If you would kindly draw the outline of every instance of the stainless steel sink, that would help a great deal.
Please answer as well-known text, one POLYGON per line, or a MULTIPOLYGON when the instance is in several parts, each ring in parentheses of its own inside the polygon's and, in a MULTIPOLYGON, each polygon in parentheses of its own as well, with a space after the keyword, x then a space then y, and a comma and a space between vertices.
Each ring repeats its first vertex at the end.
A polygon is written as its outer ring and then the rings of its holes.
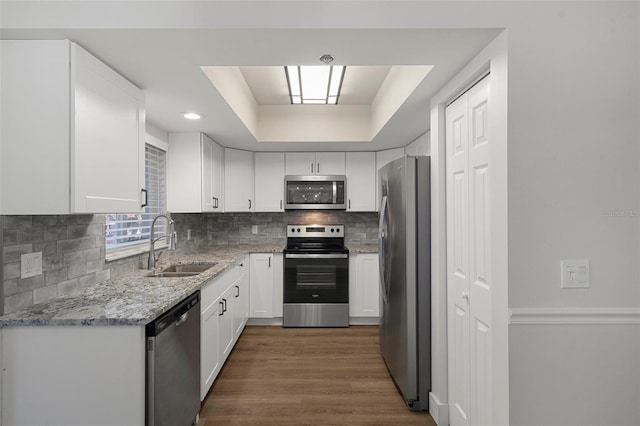
POLYGON ((198 263, 186 264, 182 264, 172 265, 167 267, 158 272, 153 272, 145 276, 149 277, 158 277, 162 278, 179 277, 186 277, 198 275, 203 272, 216 265, 217 265, 217 262, 202 262, 198 263))
POLYGON ((186 277, 198 275, 200 273, 194 272, 155 272, 157 273, 152 273, 145 275, 148 277, 171 278, 169 277, 186 277))
POLYGON ((182 273, 193 273, 198 274, 203 272, 216 265, 217 265, 217 262, 200 262, 202 263, 182 264, 172 265, 162 269, 163 273, 169 272, 182 273))

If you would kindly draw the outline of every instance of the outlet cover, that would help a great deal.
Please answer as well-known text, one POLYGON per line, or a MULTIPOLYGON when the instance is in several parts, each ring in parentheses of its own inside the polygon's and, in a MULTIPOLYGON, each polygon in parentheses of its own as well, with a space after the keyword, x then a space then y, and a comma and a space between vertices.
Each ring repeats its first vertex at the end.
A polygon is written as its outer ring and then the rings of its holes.
POLYGON ((258 234, 258 225, 252 225, 252 234, 258 234))
POLYGON ((572 260, 561 260, 561 288, 589 288, 590 286, 589 261, 585 259, 576 259, 572 260))
POLYGON ((21 278, 27 278, 35 276, 42 274, 42 252, 34 252, 34 253, 21 254, 21 278))

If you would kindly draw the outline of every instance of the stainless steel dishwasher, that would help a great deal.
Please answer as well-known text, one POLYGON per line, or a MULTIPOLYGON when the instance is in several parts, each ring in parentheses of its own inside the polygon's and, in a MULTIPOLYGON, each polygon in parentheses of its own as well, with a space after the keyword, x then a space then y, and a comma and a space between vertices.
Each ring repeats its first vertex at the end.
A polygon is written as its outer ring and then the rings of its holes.
POLYGON ((188 426, 196 423, 200 408, 199 385, 200 377, 200 293, 196 292, 179 303, 146 327, 147 345, 146 376, 146 426, 188 426))

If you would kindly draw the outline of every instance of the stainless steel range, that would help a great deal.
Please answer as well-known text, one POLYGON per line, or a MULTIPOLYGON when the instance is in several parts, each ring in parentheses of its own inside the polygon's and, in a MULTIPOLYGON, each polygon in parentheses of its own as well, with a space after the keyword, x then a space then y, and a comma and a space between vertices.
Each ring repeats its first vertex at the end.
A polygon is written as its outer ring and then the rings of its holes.
POLYGON ((284 327, 349 327, 349 251, 344 245, 344 225, 287 225, 287 245, 284 251, 284 290, 283 323, 284 327))

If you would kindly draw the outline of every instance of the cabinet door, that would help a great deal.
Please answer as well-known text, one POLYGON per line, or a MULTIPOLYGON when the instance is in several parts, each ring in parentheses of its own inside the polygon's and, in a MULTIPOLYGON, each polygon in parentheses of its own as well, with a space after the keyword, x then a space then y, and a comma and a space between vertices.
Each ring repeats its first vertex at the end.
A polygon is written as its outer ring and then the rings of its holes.
POLYGON ((315 153, 311 152, 287 152, 285 155, 285 169, 286 175, 308 175, 315 174, 316 162, 315 153))
POLYGON ((145 130, 144 97, 142 91, 77 45, 72 43, 71 57, 74 100, 74 134, 71 140, 71 213, 97 213, 134 212, 142 210, 141 191, 144 187, 144 144, 145 130))
POLYGON ((255 212, 273 212, 284 211, 283 200, 284 202, 284 186, 285 166, 284 153, 267 153, 259 152, 255 154, 255 212))
POLYGON ((225 168, 224 159, 224 148, 212 140, 213 154, 212 189, 211 193, 214 202, 213 209, 214 212, 224 212, 224 172, 225 168))
POLYGON ((234 296, 235 298, 233 306, 234 310, 233 314, 234 322, 234 339, 237 340, 244 328, 249 316, 249 303, 250 299, 249 288, 249 266, 246 259, 235 266, 240 269, 238 278, 234 284, 235 293, 234 296))
POLYGON ((225 362, 233 347, 234 340, 233 317, 233 305, 235 297, 235 289, 233 285, 224 292, 219 301, 219 308, 221 311, 219 314, 219 348, 221 356, 221 363, 225 362))
POLYGON ((221 367, 218 330, 219 324, 219 318, 221 310, 220 298, 218 298, 208 306, 203 309, 201 316, 201 376, 200 397, 202 402, 206 396, 221 367))
POLYGON ((169 147, 167 154, 167 209, 172 212, 179 213, 194 213, 201 212, 203 207, 202 197, 204 192, 203 187, 202 168, 204 160, 202 159, 203 151, 200 133, 194 132, 187 133, 169 133, 168 137, 169 147))
POLYGON ((273 254, 251 254, 250 293, 250 316, 253 318, 273 318, 274 281, 273 266, 273 254))
POLYGON ((378 254, 360 253, 350 257, 350 316, 355 317, 378 317, 380 312, 380 290, 379 279, 378 258, 378 254))
POLYGON ((58 40, 0 40, 0 86, 1 90, 0 139, 0 179, 1 183, 0 194, 2 208, 0 214, 14 215, 35 214, 69 214, 69 181, 70 159, 69 150, 71 110, 69 65, 70 61, 69 42, 58 40), (39 72, 43 64, 46 64, 46 72, 39 72))
POLYGON ((347 152, 346 157, 347 197, 347 211, 376 211, 376 158, 374 152, 347 152))
POLYGON ((214 211, 215 202, 213 196, 214 168, 214 162, 213 141, 204 135, 202 135, 201 140, 202 185, 201 202, 203 212, 209 212, 214 211))
POLYGON ((318 152, 316 155, 316 161, 315 174, 322 175, 344 175, 346 171, 345 168, 345 152, 318 152))
POLYGON ((250 212, 254 211, 254 175, 253 152, 226 148, 225 151, 225 180, 224 184, 225 190, 225 212, 250 212))

